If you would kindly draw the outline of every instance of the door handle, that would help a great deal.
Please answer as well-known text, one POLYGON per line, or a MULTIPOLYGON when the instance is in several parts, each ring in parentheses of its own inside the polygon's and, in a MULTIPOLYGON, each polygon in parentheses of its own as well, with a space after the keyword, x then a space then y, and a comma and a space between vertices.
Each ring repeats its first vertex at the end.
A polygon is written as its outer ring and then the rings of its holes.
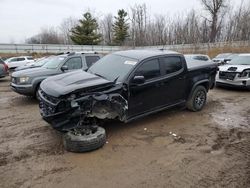
POLYGON ((182 76, 177 79, 181 80, 186 79, 186 76, 182 76))
POLYGON ((156 87, 160 87, 166 85, 162 82, 158 83, 155 84, 156 87))

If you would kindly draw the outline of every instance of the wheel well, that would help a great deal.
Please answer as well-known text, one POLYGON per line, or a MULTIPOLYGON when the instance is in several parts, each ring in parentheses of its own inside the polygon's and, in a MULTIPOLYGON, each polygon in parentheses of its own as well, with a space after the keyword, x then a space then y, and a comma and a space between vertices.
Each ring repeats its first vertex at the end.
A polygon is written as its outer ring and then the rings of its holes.
POLYGON ((200 85, 205 87, 208 93, 209 87, 209 82, 203 82, 195 86, 196 87, 200 85))
POLYGON ((196 87, 201 86, 205 87, 205 88, 208 93, 209 87, 209 82, 207 81, 203 81, 205 82, 201 82, 193 86, 189 94, 188 98, 190 98, 192 94, 196 87))
POLYGON ((37 90, 39 87, 41 83, 42 82, 38 82, 35 87, 34 94, 35 96, 37 91, 37 90))

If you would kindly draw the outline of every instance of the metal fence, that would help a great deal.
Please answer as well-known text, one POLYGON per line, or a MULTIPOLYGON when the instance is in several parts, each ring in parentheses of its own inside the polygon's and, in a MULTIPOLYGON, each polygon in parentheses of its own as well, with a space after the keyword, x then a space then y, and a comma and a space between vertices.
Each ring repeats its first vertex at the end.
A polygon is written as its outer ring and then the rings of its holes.
POLYGON ((34 53, 32 52, 40 53, 57 53, 71 51, 94 51, 102 53, 107 53, 121 50, 121 47, 119 46, 110 46, 90 45, 68 45, 40 44, 0 44, 0 53, 34 53))
POLYGON ((183 51, 187 50, 192 51, 206 51, 212 48, 218 48, 231 47, 235 48, 250 47, 250 39, 249 41, 227 42, 208 43, 190 44, 169 45, 151 46, 135 47, 113 46, 91 45, 65 45, 43 44, 0 44, 0 53, 35 53, 33 52, 40 53, 57 53, 71 51, 95 51, 101 53, 108 53, 126 49, 147 49, 145 48, 154 49, 166 49, 179 51, 183 51))

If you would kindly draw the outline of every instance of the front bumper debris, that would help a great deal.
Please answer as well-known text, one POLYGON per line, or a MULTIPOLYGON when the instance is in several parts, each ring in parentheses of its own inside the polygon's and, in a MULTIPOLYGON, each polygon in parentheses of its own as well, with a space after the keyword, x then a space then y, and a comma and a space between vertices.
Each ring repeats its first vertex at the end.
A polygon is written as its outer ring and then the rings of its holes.
POLYGON ((89 95, 84 96, 77 99, 70 100, 64 99, 59 99, 48 95, 40 89, 39 94, 40 100, 39 104, 40 112, 44 120, 51 124, 53 128, 62 131, 66 131, 73 128, 77 126, 79 121, 80 121, 80 117, 88 118, 107 119, 118 119, 125 122, 128 107, 127 102, 120 94, 111 94, 97 93, 89 95))

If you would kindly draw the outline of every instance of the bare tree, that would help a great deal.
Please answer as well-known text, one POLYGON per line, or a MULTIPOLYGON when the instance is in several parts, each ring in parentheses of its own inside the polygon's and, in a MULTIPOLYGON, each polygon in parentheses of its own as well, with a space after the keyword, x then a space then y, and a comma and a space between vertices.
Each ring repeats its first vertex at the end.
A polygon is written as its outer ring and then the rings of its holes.
POLYGON ((153 35, 152 37, 153 39, 155 35, 155 40, 152 42, 156 41, 156 45, 162 45, 166 44, 167 40, 166 33, 166 18, 162 15, 157 15, 155 16, 154 25, 153 23, 155 31, 151 34, 153 35))
POLYGON ((113 33, 112 29, 113 21, 113 16, 110 12, 109 14, 105 15, 103 19, 102 21, 101 19, 100 29, 103 36, 103 40, 104 44, 111 45, 112 43, 113 33))
POLYGON ((26 43, 39 44, 63 44, 63 38, 58 34, 57 30, 53 27, 48 27, 50 28, 42 28, 39 34, 36 35, 26 40, 26 43))
POLYGON ((223 20, 223 16, 224 18, 225 11, 224 11, 227 6, 228 0, 201 0, 202 5, 203 5, 210 15, 209 18, 205 18, 210 22, 210 32, 209 36, 210 42, 215 42, 216 38, 218 32, 221 27, 223 20))
MULTIPOLYGON (((241 7, 230 7, 230 0, 200 0, 207 13, 198 14, 195 10, 191 10, 186 14, 176 14, 173 16, 164 15, 160 14, 150 17, 150 14, 147 9, 146 4, 136 4, 129 9, 129 35, 124 44, 127 45, 137 46, 152 45, 179 44, 190 44, 211 42, 220 41, 231 41, 250 40, 250 2, 242 0, 241 7), (230 8, 231 11, 225 12, 230 8)), ((55 43, 72 44, 70 37, 71 30, 76 24, 78 20, 71 17, 70 18, 64 19, 58 28, 60 32, 54 28, 49 28, 43 29, 36 35, 28 39, 26 42, 31 43, 55 43)), ((98 28, 98 32, 101 32, 103 44, 108 45, 112 45, 113 31, 112 32, 113 19, 114 17, 109 13, 100 19, 101 16, 97 16, 100 28, 98 28)))
POLYGON ((141 45, 145 45, 145 41, 147 29, 148 20, 147 9, 146 4, 138 5, 137 4, 132 7, 131 8, 129 16, 131 23, 131 31, 130 29, 132 40, 134 41, 134 45, 136 46, 141 45))
POLYGON ((59 29, 63 38, 64 44, 73 44, 72 39, 71 41, 70 35, 72 28, 73 28, 77 25, 78 21, 77 19, 72 17, 67 17, 69 18, 64 19, 61 23, 59 27, 59 29))

